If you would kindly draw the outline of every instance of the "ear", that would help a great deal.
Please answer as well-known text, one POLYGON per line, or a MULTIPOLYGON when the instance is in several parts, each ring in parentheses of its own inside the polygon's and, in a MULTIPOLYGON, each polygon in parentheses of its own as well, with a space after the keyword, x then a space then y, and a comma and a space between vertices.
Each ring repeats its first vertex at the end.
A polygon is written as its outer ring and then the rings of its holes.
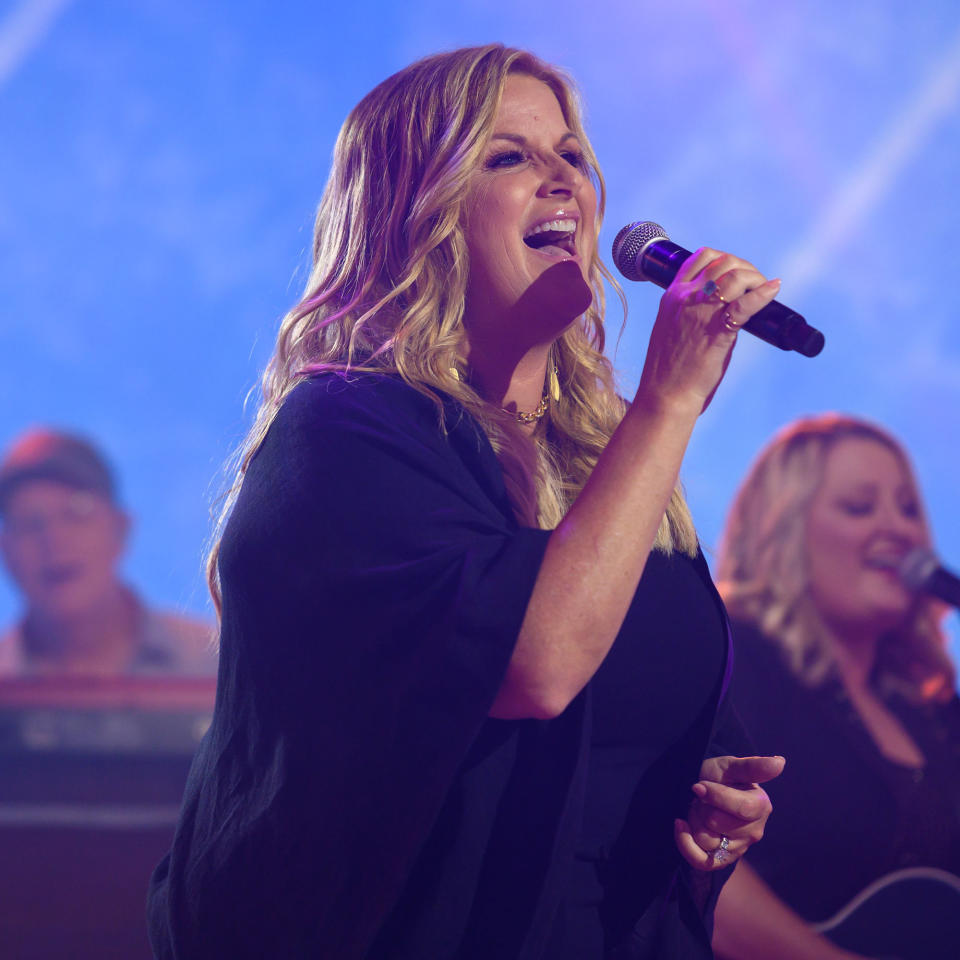
POLYGON ((118 543, 122 551, 125 550, 129 540, 133 526, 133 522, 131 516, 124 510, 118 507, 114 507, 114 516, 116 527, 118 543))
POLYGON ((9 570, 10 566, 9 547, 9 536, 4 526, 0 525, 0 555, 2 558, 4 566, 9 570))
POLYGON ((3 526, 0 526, 0 557, 2 557, 3 566, 7 574, 13 583, 19 590, 20 582, 18 571, 17 552, 10 534, 3 526))

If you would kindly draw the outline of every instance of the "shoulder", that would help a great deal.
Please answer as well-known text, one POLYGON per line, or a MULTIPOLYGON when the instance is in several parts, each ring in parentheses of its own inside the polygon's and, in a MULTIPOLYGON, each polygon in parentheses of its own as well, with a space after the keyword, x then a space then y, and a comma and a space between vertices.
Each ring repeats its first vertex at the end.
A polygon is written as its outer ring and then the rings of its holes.
MULTIPOLYGON (((375 423, 414 426, 433 432, 439 432, 441 406, 396 376, 371 373, 348 375, 329 373, 312 377, 299 383, 284 400, 275 421, 281 428, 315 428, 327 426, 333 428, 346 423, 375 423)), ((438 394, 442 402, 449 406, 453 403, 438 394)))
POLYGON ((788 749, 801 753, 818 736, 831 737, 842 712, 839 706, 842 702, 837 682, 829 676, 817 684, 810 684, 795 674, 778 643, 750 623, 735 622, 732 627, 734 646, 734 663, 731 681, 732 701, 761 751, 783 753, 788 749))
POLYGON ((801 684, 794 675, 777 641, 764 633, 754 624, 743 620, 732 620, 731 627, 734 649, 734 662, 732 680, 735 699, 741 708, 752 702, 772 703, 788 701, 801 691, 801 684))
POLYGON ((744 620, 731 618, 731 631, 734 639, 738 660, 742 657, 744 661, 752 662, 757 661, 761 662, 764 667, 776 667, 780 669, 786 669, 784 658, 777 641, 764 633, 753 623, 744 620))
POLYGON ((16 624, 9 627, 0 634, 0 678, 17 675, 24 671, 22 637, 20 626, 16 624))
POLYGON ((501 507, 504 494, 498 461, 475 420, 451 398, 438 393, 440 403, 396 377, 374 374, 343 375, 325 374, 302 381, 286 397, 244 473, 235 511, 254 510, 261 521, 312 515, 331 528, 350 514, 362 515, 372 524, 380 513, 384 522, 397 523, 398 512, 429 508, 436 512, 444 496, 467 500, 476 507, 483 499, 501 507), (340 505, 340 515, 329 509, 333 503, 340 505))
POLYGON ((159 668, 172 673, 206 675, 215 674, 217 667, 217 654, 215 644, 215 630, 209 623, 169 611, 146 610, 143 623, 142 645, 144 652, 153 655, 159 668))
POLYGON ((311 485, 335 474, 348 478, 352 472, 402 469, 450 471, 458 469, 469 445, 463 442, 468 436, 474 447, 483 445, 479 427, 457 402, 438 392, 438 402, 395 376, 366 373, 355 375, 324 374, 304 380, 292 390, 277 413, 256 456, 258 471, 310 478, 311 485))

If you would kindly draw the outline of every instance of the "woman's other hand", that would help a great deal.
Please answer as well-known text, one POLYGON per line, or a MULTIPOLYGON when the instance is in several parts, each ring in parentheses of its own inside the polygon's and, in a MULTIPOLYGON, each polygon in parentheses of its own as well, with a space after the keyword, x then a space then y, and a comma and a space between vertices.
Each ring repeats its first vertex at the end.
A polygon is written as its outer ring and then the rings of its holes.
POLYGON ((687 259, 662 297, 657 318, 652 331, 645 364, 637 394, 637 402, 691 402, 701 411, 708 405, 726 370, 739 328, 775 298, 780 288, 780 280, 767 280, 749 262, 709 248, 700 248, 687 259))
POLYGON ((773 809, 769 798, 760 785, 778 776, 785 766, 784 757, 742 757, 723 756, 705 760, 701 768, 700 779, 692 788, 696 798, 691 804, 687 819, 675 821, 675 839, 680 853, 696 869, 706 871, 725 868, 741 857, 751 845, 762 837, 766 821, 773 809))

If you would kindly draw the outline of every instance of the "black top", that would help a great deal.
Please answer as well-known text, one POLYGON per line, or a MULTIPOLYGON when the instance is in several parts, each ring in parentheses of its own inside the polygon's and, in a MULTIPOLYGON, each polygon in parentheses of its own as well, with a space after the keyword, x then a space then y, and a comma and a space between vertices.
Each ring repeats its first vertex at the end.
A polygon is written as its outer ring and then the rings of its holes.
POLYGON ((700 766, 689 763, 697 755, 682 742, 713 722, 717 678, 722 675, 727 660, 725 615, 702 557, 651 553, 622 633, 592 680, 592 721, 583 824, 571 875, 571 882, 558 922, 557 942, 564 945, 549 956, 569 960, 601 956, 629 939, 637 920, 660 896, 663 879, 675 865, 677 855, 673 838, 673 818, 686 817, 700 766))
POLYGON ((871 882, 895 870, 918 866, 939 867, 960 875, 960 702, 954 697, 949 703, 919 707, 893 696, 887 703, 922 749, 927 761, 923 771, 904 767, 882 756, 837 679, 812 688, 795 679, 774 643, 747 624, 734 624, 737 661, 731 689, 735 705, 759 753, 780 753, 788 759, 784 773, 767 787, 774 807, 763 841, 750 850, 748 861, 786 903, 808 921, 821 922, 830 918, 871 882))
MULTIPOLYGON (((600 676, 553 721, 497 721, 487 717, 504 675, 550 532, 516 526, 498 462, 481 430, 450 400, 447 435, 440 430, 433 402, 394 378, 367 375, 348 381, 330 374, 302 383, 287 398, 247 473, 221 545, 220 567, 224 601, 216 714, 191 771, 173 848, 154 874, 149 907, 152 944, 161 959, 213 956, 420 960, 547 960, 559 902, 572 890, 570 870, 580 833, 584 791, 593 797, 599 780, 590 767, 593 686, 606 686, 600 676)), ((684 815, 712 733, 727 662, 726 630, 702 560, 654 558, 614 648, 631 646, 625 744, 633 772, 618 789, 616 813, 587 820, 608 838, 610 916, 633 943, 624 957, 709 957, 709 928, 673 849, 671 816, 684 815), (692 589, 701 597, 691 636, 674 641, 673 626, 692 589)), ((614 745, 618 724, 604 696, 599 719, 603 741, 614 745)))

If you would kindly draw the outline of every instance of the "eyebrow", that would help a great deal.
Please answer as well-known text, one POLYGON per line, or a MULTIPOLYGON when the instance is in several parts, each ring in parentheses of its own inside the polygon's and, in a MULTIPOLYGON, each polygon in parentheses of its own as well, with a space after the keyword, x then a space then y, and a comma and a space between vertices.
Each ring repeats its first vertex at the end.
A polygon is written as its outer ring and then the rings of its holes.
MULTIPOLYGON (((520 145, 526 145, 528 141, 524 136, 517 134, 502 132, 495 132, 490 139, 495 140, 505 140, 516 143, 520 145)), ((578 140, 577 135, 571 131, 567 131, 564 135, 561 136, 557 142, 558 146, 571 139, 578 140)))
MULTIPOLYGON (((876 481, 870 480, 865 480, 851 487, 845 488, 838 492, 837 496, 842 497, 850 495, 864 494, 875 495, 879 490, 879 485, 876 481)), ((915 488, 910 482, 905 481, 896 485, 893 492, 898 496, 906 493, 912 498, 917 499, 917 494, 915 488)))

